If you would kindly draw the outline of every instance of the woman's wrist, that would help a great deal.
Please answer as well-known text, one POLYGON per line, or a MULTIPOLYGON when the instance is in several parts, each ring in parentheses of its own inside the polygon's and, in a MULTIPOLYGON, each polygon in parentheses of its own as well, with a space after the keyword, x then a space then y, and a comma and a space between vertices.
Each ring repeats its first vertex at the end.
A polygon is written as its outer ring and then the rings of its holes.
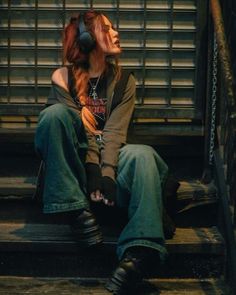
POLYGON ((103 165, 101 169, 101 173, 103 177, 105 176, 109 177, 113 180, 115 181, 116 179, 116 172, 114 167, 107 165, 103 165))
POLYGON ((103 176, 102 179, 102 187, 101 192, 103 195, 104 199, 109 201, 110 202, 115 202, 116 200, 116 190, 117 186, 115 181, 111 178, 107 176, 103 176))
POLYGON ((102 176, 100 167, 98 164, 90 163, 86 163, 85 167, 87 178, 87 190, 89 195, 92 193, 96 192, 97 190, 101 190, 101 182, 102 176))

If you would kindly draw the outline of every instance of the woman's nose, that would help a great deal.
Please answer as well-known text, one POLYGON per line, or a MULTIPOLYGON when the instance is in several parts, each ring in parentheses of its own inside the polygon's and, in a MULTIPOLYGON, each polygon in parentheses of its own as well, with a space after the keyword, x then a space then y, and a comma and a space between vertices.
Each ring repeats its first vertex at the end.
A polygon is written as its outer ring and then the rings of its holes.
POLYGON ((117 30, 113 29, 113 33, 112 31, 113 35, 113 37, 118 37, 118 35, 119 35, 117 30))

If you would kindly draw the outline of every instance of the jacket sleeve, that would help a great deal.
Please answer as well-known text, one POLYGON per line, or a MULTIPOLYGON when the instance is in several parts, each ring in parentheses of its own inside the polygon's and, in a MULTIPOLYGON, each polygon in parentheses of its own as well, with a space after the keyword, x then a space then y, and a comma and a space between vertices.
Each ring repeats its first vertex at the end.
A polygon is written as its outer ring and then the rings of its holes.
POLYGON ((58 103, 59 101, 57 97, 58 96, 54 86, 51 86, 47 100, 46 104, 46 108, 47 107, 54 104, 58 103))
POLYGON ((92 134, 85 128, 88 141, 88 149, 86 159, 86 163, 91 163, 98 164, 99 166, 100 160, 100 156, 99 147, 96 141, 96 139, 94 135, 92 134))
POLYGON ((119 151, 122 146, 126 144, 127 134, 128 129, 131 118, 134 108, 136 93, 136 88, 134 76, 130 75, 120 104, 118 104, 111 114, 107 121, 103 131, 103 142, 101 148, 101 155, 102 175, 112 177, 110 178, 115 179, 118 162, 119 151))

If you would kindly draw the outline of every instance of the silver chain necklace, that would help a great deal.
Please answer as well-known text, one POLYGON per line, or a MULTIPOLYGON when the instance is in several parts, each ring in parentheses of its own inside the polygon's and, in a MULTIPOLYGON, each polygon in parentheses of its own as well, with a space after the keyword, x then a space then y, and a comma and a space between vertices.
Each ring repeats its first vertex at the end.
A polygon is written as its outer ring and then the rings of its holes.
POLYGON ((98 84, 100 79, 100 76, 99 76, 96 81, 95 84, 91 84, 93 83, 89 80, 89 85, 90 83, 91 89, 89 95, 89 96, 93 98, 93 100, 99 99, 98 98, 98 96, 96 90, 98 84))

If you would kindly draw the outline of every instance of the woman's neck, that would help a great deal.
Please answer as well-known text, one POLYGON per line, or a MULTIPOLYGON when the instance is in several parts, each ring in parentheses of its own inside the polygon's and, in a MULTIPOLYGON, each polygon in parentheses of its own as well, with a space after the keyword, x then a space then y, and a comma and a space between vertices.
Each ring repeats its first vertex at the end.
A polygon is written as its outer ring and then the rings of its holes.
POLYGON ((89 74, 90 78, 94 77, 98 77, 99 76, 104 72, 106 65, 105 56, 103 55, 91 54, 89 60, 90 66, 89 70, 89 74))

